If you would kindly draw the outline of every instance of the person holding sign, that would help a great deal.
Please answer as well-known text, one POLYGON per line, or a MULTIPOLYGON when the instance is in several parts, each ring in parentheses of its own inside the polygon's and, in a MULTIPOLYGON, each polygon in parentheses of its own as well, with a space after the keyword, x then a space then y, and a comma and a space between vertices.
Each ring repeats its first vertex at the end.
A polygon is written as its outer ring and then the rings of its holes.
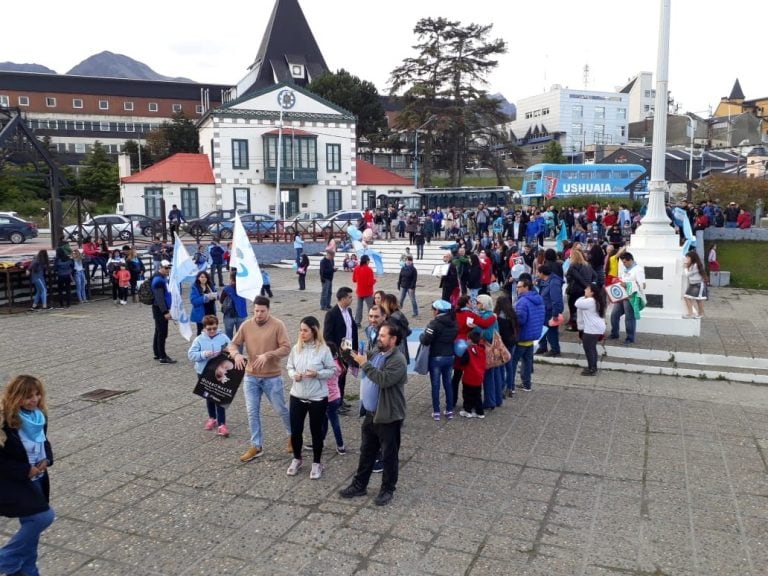
MULTIPOLYGON (((215 315, 205 315, 202 320, 202 332, 193 341, 188 351, 188 358, 195 362, 195 369, 198 376, 202 376, 212 358, 217 358, 230 342, 229 337, 219 331, 219 321, 215 315)), ((225 405, 216 403, 211 397, 205 397, 208 417, 204 427, 206 431, 217 429, 217 434, 225 438, 229 436, 229 432, 226 421, 225 405)), ((222 383, 226 383, 228 369, 234 369, 234 363, 226 357, 222 357, 223 362, 218 362, 214 373, 216 380, 222 383)))

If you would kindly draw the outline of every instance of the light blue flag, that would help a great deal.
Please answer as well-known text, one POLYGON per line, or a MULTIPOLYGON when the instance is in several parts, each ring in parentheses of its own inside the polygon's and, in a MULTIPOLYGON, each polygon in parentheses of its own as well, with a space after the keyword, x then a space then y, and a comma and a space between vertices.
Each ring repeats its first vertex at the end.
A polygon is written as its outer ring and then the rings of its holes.
POLYGON ((686 212, 681 207, 675 207, 673 210, 673 217, 675 225, 676 225, 683 230, 683 234, 686 240, 683 246, 682 251, 684 256, 690 249, 696 245, 696 240, 691 227, 689 219, 686 212))
POLYGON ((237 270, 237 294, 253 302, 260 294, 263 284, 263 278, 252 246, 238 214, 236 213, 233 230, 232 247, 230 257, 230 267, 237 270))
POLYGON ((169 289, 171 293, 172 301, 170 312, 172 317, 178 324, 181 335, 189 342, 193 334, 190 317, 185 308, 180 286, 182 282, 194 279, 199 270, 190 257, 188 252, 181 241, 178 235, 176 235, 173 254, 171 273, 169 279, 169 289))
POLYGON ((559 232, 556 237, 556 252, 563 252, 564 241, 568 239, 567 236, 567 228, 565 223, 561 223, 559 232))

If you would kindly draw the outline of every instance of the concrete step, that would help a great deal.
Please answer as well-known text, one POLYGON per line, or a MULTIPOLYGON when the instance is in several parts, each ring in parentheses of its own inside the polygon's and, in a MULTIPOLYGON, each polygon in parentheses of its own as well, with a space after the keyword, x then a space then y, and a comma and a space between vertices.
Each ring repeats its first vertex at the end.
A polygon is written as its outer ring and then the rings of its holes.
MULTIPOLYGON (((598 346, 599 360, 598 365, 600 369, 649 374, 670 375, 709 380, 724 380, 758 384, 768 384, 768 359, 763 358, 741 357, 712 354, 703 354, 679 351, 674 353, 667 351, 628 346, 608 344, 598 346)), ((587 366, 580 343, 561 341, 561 356, 556 358, 536 356, 535 360, 542 363, 587 366)))

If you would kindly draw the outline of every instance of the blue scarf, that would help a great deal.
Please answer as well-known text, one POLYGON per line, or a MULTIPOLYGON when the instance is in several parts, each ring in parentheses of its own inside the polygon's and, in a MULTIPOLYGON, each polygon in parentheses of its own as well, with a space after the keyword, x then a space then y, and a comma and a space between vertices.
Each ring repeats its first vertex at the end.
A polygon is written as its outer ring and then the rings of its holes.
POLYGON ((46 438, 44 431, 46 420, 44 413, 39 409, 28 411, 23 409, 18 412, 21 420, 21 433, 32 442, 44 442, 46 438))

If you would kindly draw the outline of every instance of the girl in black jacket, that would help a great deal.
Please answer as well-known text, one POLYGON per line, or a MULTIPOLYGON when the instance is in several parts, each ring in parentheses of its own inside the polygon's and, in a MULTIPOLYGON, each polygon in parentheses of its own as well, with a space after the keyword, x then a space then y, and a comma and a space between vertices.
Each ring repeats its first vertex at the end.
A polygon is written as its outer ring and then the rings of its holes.
POLYGON ((48 468, 53 462, 51 447, 47 437, 47 411, 43 383, 33 376, 19 375, 6 385, 0 408, 0 515, 19 518, 20 528, 0 551, 0 574, 26 574, 32 576, 39 574, 36 564, 40 534, 54 521, 54 512, 49 505, 49 487, 48 468))

